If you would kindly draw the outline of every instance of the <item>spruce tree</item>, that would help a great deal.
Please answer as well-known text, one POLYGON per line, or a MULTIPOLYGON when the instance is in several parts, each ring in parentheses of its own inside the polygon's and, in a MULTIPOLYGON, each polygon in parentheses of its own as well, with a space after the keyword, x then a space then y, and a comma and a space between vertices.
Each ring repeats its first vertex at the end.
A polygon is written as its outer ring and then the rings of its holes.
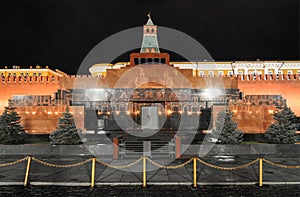
POLYGON ((271 124, 268 128, 266 133, 265 135, 269 142, 275 144, 291 144, 297 141, 296 126, 296 117, 293 111, 289 108, 285 106, 285 107, 279 109, 274 115, 274 120, 276 120, 276 122, 271 124))
POLYGON ((223 110, 222 110, 217 114, 216 127, 212 132, 212 137, 216 138, 218 139, 217 143, 224 144, 236 144, 241 143, 241 142, 243 139, 243 135, 242 131, 238 130, 237 129, 237 123, 233 121, 232 120, 233 112, 232 112, 227 108, 223 110))
POLYGON ((9 100, 9 105, 10 106, 6 107, 4 112, 0 118, 0 144, 20 144, 24 143, 25 139, 25 131, 23 127, 21 126, 20 121, 20 117, 16 111, 16 107, 13 107, 12 104, 11 100, 9 100))
POLYGON ((60 118, 59 119, 58 125, 56 130, 52 131, 52 132, 49 137, 50 138, 50 142, 51 144, 60 145, 74 145, 82 143, 79 135, 80 130, 76 128, 74 121, 73 115, 69 112, 69 108, 67 105, 66 110, 65 112, 64 112, 62 117, 60 118))

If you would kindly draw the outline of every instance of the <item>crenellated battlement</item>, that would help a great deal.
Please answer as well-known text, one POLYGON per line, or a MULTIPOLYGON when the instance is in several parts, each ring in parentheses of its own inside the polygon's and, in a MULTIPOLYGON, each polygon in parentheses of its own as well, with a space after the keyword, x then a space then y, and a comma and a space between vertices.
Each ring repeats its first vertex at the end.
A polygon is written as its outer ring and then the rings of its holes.
MULTIPOLYGON (((79 79, 101 79, 105 78, 101 76, 83 75, 68 75, 70 76, 65 76, 61 77, 57 76, 16 76, 18 77, 10 76, 4 76, 0 78, 2 83, 56 83, 60 81, 61 79, 68 80, 68 79, 73 80, 78 78, 79 79)), ((284 74, 270 74, 266 75, 243 75, 221 76, 204 76, 206 75, 201 76, 197 76, 197 78, 225 78, 223 79, 230 78, 237 78, 239 82, 240 81, 273 81, 271 82, 278 81, 300 81, 300 75, 298 74, 290 74, 292 75, 284 74)))
POLYGON ((270 74, 266 75, 237 75, 238 81, 274 81, 289 81, 289 80, 293 81, 300 80, 300 75, 298 74, 270 74))
POLYGON ((1 82, 4 83, 57 83, 63 79, 65 80, 72 79, 77 79, 75 78, 84 79, 88 79, 92 78, 96 79, 100 79, 101 77, 89 75, 72 75, 68 76, 62 76, 64 77, 56 76, 16 76, 18 77, 12 76, 4 76, 0 77, 1 82))
POLYGON ((16 76, 18 77, 10 76, 4 76, 2 77, 1 78, 1 83, 26 83, 24 84, 31 83, 57 83, 59 82, 61 77, 55 76, 16 76))

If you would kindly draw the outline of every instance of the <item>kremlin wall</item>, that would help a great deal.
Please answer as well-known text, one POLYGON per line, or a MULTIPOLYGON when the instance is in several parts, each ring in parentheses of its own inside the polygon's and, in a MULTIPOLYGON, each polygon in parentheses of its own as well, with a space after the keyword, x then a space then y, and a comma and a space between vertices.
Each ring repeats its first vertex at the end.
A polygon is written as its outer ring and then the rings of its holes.
MULTIPOLYGON (((237 89, 245 95, 241 98, 236 98, 229 101, 230 108, 234 113, 234 118, 238 123, 240 129, 247 133, 263 133, 273 120, 272 116, 276 109, 276 105, 272 102, 278 100, 281 102, 286 102, 299 117, 300 113, 299 108, 300 103, 297 91, 300 87, 300 80, 299 75, 259 75, 254 77, 250 75, 218 76, 193 76, 192 70, 184 69, 183 75, 190 80, 194 88, 201 89, 205 88, 206 81, 211 80, 220 79, 224 82, 225 89, 237 89), (276 99, 276 95, 283 96, 276 99)), ((59 76, 19 77, 3 77, 0 84, 1 112, 8 103, 8 99, 17 98, 28 95, 33 97, 37 95, 45 97, 45 99, 35 103, 21 105, 17 105, 17 109, 22 118, 22 123, 28 133, 33 133, 37 134, 48 133, 55 129, 58 119, 64 111, 66 105, 71 99, 59 99, 59 90, 69 90, 73 89, 76 80, 76 86, 83 88, 88 88, 88 84, 97 84, 96 88, 104 88, 103 83, 107 87, 115 87, 119 74, 120 70, 108 70, 106 77, 96 76, 59 76)), ((74 111, 73 107, 82 113, 74 113, 77 117, 78 121, 81 116, 81 121, 76 122, 77 126, 84 130, 84 106, 72 106, 70 110, 74 111)), ((217 111, 212 116, 216 117, 217 111)))

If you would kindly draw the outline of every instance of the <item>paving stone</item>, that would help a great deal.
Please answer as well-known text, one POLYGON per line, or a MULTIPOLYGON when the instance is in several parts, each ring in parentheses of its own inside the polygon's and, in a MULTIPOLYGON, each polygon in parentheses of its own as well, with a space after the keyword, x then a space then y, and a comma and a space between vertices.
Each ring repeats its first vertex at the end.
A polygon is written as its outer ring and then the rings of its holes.
POLYGON ((188 196, 230 196, 234 197, 237 196, 242 197, 255 196, 300 196, 300 185, 268 185, 261 187, 255 185, 241 186, 222 186, 218 185, 216 186, 211 185, 207 186, 202 186, 195 188, 188 186, 149 186, 146 188, 135 186, 107 186, 95 187, 93 190, 88 187, 74 187, 52 186, 31 186, 27 187, 17 186, 6 186, 0 187, 0 196, 44 196, 42 197, 51 196, 120 196, 188 196))

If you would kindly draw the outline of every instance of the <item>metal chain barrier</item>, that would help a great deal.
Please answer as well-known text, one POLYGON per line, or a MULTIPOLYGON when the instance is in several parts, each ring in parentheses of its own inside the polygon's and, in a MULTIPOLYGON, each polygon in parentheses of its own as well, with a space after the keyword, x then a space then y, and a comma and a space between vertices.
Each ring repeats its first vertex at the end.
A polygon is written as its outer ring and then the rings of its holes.
POLYGON ((146 158, 147 160, 154 165, 160 168, 169 169, 177 169, 182 167, 190 163, 194 158, 192 158, 181 164, 173 166, 165 166, 158 163, 154 161, 147 157, 146 158))
POLYGON ((12 162, 2 163, 1 162, 0 167, 5 167, 13 165, 24 162, 24 161, 28 160, 28 157, 25 157, 25 158, 17 160, 12 162))
POLYGON ((273 162, 263 158, 263 162, 264 161, 269 164, 274 166, 283 168, 288 169, 300 169, 300 165, 298 166, 291 166, 275 163, 273 162))
MULTIPOLYGON (((196 158, 199 162, 209 167, 221 170, 235 170, 247 167, 255 163, 260 159, 258 158, 248 163, 239 166, 229 167, 223 167, 212 164, 200 159, 201 158, 196 158)), ((92 160, 92 158, 88 159, 84 161, 72 164, 54 164, 47 162, 41 160, 34 157, 31 159, 41 164, 52 167, 65 168, 74 167, 86 164, 92 160)), ((173 166, 165 166, 154 161, 147 157, 146 158, 147 160, 154 165, 160 168, 169 169, 177 169, 182 167, 190 163, 190 162, 194 159, 192 158, 181 164, 173 166)), ((122 169, 130 167, 140 162, 143 158, 144 157, 140 157, 140 158, 133 162, 126 165, 117 166, 111 165, 100 160, 96 159, 96 162, 104 166, 117 169, 122 169)), ((292 165, 292 166, 275 163, 271 161, 264 158, 262 158, 263 161, 271 165, 287 169, 300 169, 300 165, 292 165)), ((18 164, 28 160, 28 156, 24 158, 11 162, 3 163, 0 164, 0 167, 5 167, 18 164)))
POLYGON ((4 163, 0 164, 0 167, 4 167, 14 165, 23 162, 27 160, 27 165, 25 177, 24 182, 24 186, 28 185, 30 166, 31 160, 46 166, 60 168, 68 168, 80 166, 85 164, 91 161, 92 163, 91 187, 94 187, 95 183, 95 178, 96 162, 104 166, 111 168, 117 169, 121 169, 128 168, 135 165, 143 160, 143 187, 146 187, 146 181, 147 183, 146 174, 147 170, 146 163, 147 160, 152 164, 160 168, 167 169, 177 169, 185 166, 193 161, 193 170, 194 168, 193 177, 193 186, 197 188, 197 161, 209 167, 221 170, 225 170, 228 171, 241 169, 249 166, 259 161, 259 186, 263 186, 263 161, 271 165, 287 169, 300 169, 300 165, 296 166, 291 166, 275 163, 266 159, 262 158, 258 158, 252 161, 245 164, 239 166, 229 167, 223 167, 212 164, 200 159, 195 157, 188 160, 181 164, 177 165, 165 166, 161 164, 156 162, 149 158, 144 156, 131 163, 124 165, 116 166, 106 163, 95 158, 91 158, 84 161, 72 164, 54 164, 46 162, 31 156, 26 156, 28 157, 11 162, 4 163))
POLYGON ((199 162, 203 164, 212 168, 218 169, 221 170, 226 170, 228 171, 241 169, 251 165, 257 162, 258 160, 259 162, 259 158, 256 159, 250 162, 239 166, 231 167, 223 167, 211 164, 205 161, 200 159, 201 158, 196 158, 199 162))
POLYGON ((73 164, 68 164, 64 165, 60 164, 54 164, 43 161, 38 159, 34 157, 32 157, 32 160, 44 165, 51 167, 64 168, 76 167, 82 165, 83 165, 91 161, 93 159, 91 158, 84 161, 73 164))
POLYGON ((130 167, 140 162, 144 157, 142 157, 137 160, 133 162, 126 165, 116 166, 111 165, 107 163, 101 161, 97 159, 96 158, 96 162, 104 166, 116 169, 122 169, 130 167))

